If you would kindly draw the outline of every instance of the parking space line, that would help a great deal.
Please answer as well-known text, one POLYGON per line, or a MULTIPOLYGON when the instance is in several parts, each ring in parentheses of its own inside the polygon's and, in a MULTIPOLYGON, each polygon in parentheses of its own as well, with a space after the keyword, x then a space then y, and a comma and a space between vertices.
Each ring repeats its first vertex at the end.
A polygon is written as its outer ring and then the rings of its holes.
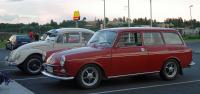
POLYGON ((147 86, 139 87, 131 88, 123 89, 113 90, 100 92, 92 93, 88 93, 91 94, 104 94, 109 93, 120 92, 134 90, 144 89, 158 87, 169 86, 173 85, 177 85, 191 83, 200 82, 200 80, 194 80, 190 81, 180 82, 175 83, 163 84, 157 85, 147 86))
POLYGON ((15 81, 21 81, 30 80, 43 79, 50 78, 48 77, 32 77, 34 78, 29 78, 17 79, 12 79, 15 81))
POLYGON ((0 69, 1 73, 3 71, 17 71, 19 69, 2 69, 1 71, 0 69))

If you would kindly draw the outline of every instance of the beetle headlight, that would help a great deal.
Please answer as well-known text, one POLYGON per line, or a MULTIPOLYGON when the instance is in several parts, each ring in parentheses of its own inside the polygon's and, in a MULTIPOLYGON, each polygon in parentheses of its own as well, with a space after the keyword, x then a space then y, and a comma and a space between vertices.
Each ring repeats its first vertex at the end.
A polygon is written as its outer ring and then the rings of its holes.
POLYGON ((60 60, 60 65, 63 67, 65 63, 65 56, 62 56, 60 60))

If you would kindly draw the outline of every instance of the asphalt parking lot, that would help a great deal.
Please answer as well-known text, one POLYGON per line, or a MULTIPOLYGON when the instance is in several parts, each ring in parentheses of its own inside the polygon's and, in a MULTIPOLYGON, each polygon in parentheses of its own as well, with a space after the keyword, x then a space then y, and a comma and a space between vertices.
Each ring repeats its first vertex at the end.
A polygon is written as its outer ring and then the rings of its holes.
POLYGON ((87 90, 80 90, 80 89, 76 87, 75 83, 72 81, 61 81, 49 78, 42 75, 35 76, 31 76, 23 73, 21 72, 16 68, 10 67, 6 64, 4 59, 9 53, 10 52, 3 49, 0 50, 0 71, 6 72, 6 73, 10 75, 12 79, 16 81, 16 82, 32 92, 36 94, 83 94, 87 93, 94 94, 143 94, 193 94, 199 94, 200 92, 200 63, 199 65, 200 59, 200 40, 199 42, 195 41, 197 42, 189 42, 187 43, 189 47, 193 49, 193 59, 196 64, 196 65, 191 68, 184 69, 184 73, 182 76, 178 76, 176 80, 170 81, 164 81, 160 78, 158 74, 147 75, 139 76, 124 78, 111 79, 109 80, 103 81, 99 88, 95 89, 87 90))

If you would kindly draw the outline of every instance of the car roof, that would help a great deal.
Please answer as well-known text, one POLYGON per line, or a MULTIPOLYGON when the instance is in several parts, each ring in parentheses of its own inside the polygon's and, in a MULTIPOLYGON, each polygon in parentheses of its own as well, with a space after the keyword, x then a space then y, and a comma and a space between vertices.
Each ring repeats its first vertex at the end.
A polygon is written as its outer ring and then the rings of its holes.
POLYGON ((63 34, 63 33, 72 32, 81 32, 90 33, 94 33, 94 31, 88 29, 80 28, 62 28, 58 29, 52 29, 52 32, 63 34), (55 32, 56 31, 58 32, 55 32))
POLYGON ((130 31, 130 30, 133 31, 143 31, 147 32, 156 31, 154 32, 159 31, 168 31, 175 32, 176 30, 171 28, 167 28, 155 27, 120 27, 116 28, 113 28, 103 29, 99 31, 105 30, 109 30, 117 32, 130 31))

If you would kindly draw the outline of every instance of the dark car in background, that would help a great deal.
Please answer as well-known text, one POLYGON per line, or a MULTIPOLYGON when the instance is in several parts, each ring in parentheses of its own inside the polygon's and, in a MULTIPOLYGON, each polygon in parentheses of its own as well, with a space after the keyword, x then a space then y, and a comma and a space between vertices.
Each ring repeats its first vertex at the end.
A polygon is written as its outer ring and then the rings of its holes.
POLYGON ((18 48, 18 47, 31 42, 31 40, 29 36, 25 35, 12 35, 9 39, 6 44, 6 49, 10 50, 14 50, 14 49, 18 48))

